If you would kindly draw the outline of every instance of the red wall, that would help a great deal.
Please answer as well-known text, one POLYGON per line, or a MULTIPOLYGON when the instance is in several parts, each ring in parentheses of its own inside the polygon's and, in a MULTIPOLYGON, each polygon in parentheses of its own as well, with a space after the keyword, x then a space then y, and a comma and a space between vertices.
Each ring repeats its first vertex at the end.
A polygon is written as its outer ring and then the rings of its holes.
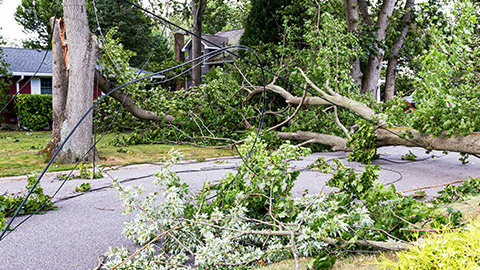
MULTIPOLYGON (((11 102, 5 110, 12 113, 8 113, 2 112, 0 115, 0 122, 6 123, 10 123, 15 124, 17 116, 13 113, 13 106, 14 102, 11 102)), ((32 77, 24 77, 24 79, 20 82, 19 86, 21 90, 19 94, 31 94, 31 86, 29 80, 32 77)), ((17 91, 16 86, 17 81, 22 77, 19 76, 15 76, 9 79, 10 85, 8 93, 11 95, 9 99, 14 95, 15 95, 17 91)), ((94 84, 93 95, 93 100, 97 99, 98 97, 102 95, 102 91, 94 84)))
MULTIPOLYGON (((20 94, 31 94, 31 88, 29 80, 32 77, 24 77, 24 78, 19 84, 20 90, 21 88, 20 94), (23 90, 22 88, 23 86, 23 90)), ((11 81, 9 92, 9 94, 13 95, 17 92, 16 85, 17 81, 22 77, 17 76, 13 76, 15 77, 12 77, 10 81, 11 81)))

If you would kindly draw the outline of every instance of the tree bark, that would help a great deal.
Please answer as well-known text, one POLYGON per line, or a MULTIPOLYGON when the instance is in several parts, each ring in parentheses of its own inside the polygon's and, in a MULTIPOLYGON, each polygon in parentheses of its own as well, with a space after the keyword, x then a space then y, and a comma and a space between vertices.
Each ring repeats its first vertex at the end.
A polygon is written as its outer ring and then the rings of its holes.
POLYGON ((395 0, 384 0, 380 11, 378 17, 376 24, 377 30, 376 34, 377 36, 377 40, 374 47, 377 52, 376 54, 370 54, 362 85, 361 94, 365 94, 371 91, 375 97, 377 88, 381 70, 381 66, 384 55, 384 50, 377 44, 385 39, 387 30, 389 23, 389 17, 392 15, 395 4, 395 0))
MULTIPOLYGON (((68 40, 69 73, 68 82, 68 92, 64 114, 64 121, 61 122, 60 133, 61 141, 64 142, 69 134, 80 121, 83 116, 92 105, 93 101, 93 90, 95 63, 97 57, 98 47, 98 43, 96 37, 90 33, 86 12, 85 0, 63 0, 66 32, 68 40)), ((92 145, 92 114, 90 113, 78 126, 61 150, 57 158, 57 162, 67 163, 76 162, 82 159, 92 145)), ((93 158, 93 150, 90 154, 86 155, 84 159, 89 160, 93 158)))
POLYGON ((389 54, 387 69, 385 91, 385 101, 391 100, 395 94, 395 82, 396 70, 398 62, 398 57, 399 53, 410 27, 413 10, 415 4, 415 0, 407 0, 404 8, 406 12, 401 19, 403 26, 400 33, 396 38, 393 43, 390 55, 389 54))
POLYGON ((47 153, 48 157, 51 158, 59 146, 61 140, 60 135, 61 124, 64 119, 64 114, 68 89, 68 84, 65 60, 64 61, 63 55, 62 40, 60 35, 61 31, 60 26, 60 19, 56 19, 52 17, 50 21, 51 27, 53 28, 52 47, 52 120, 53 124, 52 129, 52 138, 44 148, 36 154, 40 154, 47 153))
POLYGON ((362 17, 362 21, 367 25, 369 25, 371 26, 372 24, 368 10, 368 6, 365 0, 358 0, 359 9, 361 13, 362 17))
MULTIPOLYGON (((324 85, 325 91, 321 89, 310 80, 300 69, 302 75, 310 86, 318 92, 324 98, 314 97, 305 97, 302 104, 307 105, 333 105, 329 102, 334 102, 336 106, 346 108, 377 124, 378 127, 375 132, 377 136, 376 146, 382 146, 399 145, 421 147, 431 150, 450 151, 474 154, 480 154, 480 132, 475 132, 465 136, 457 136, 447 137, 445 133, 440 136, 436 137, 429 134, 422 134, 418 131, 413 129, 407 129, 412 133, 412 138, 403 139, 398 136, 398 130, 388 130, 384 121, 375 111, 364 104, 340 95, 329 89, 328 83, 324 85)), ((277 135, 283 139, 287 139, 304 141, 303 144, 310 143, 317 143, 331 146, 333 150, 350 150, 346 147, 347 139, 337 136, 312 132, 295 131, 297 132, 278 132, 277 135)), ((300 104, 303 98, 294 96, 280 86, 269 84, 266 89, 278 94, 285 99, 288 104, 300 104)), ((247 98, 247 101, 253 95, 261 93, 261 88, 254 87, 254 89, 247 98)))
MULTIPOLYGON (((109 95, 120 103, 124 102, 123 104, 124 108, 128 111, 134 116, 140 119, 146 120, 150 120, 168 123, 172 125, 175 119, 173 116, 164 114, 165 115, 160 116, 155 112, 142 109, 136 103, 130 96, 126 96, 124 93, 118 90, 109 95)), ((113 84, 107 80, 102 76, 98 70, 95 70, 95 76, 94 81, 98 82, 98 86, 105 95, 115 88, 114 87, 113 84)))
MULTIPOLYGON (((194 35, 192 35, 192 59, 196 58, 201 57, 201 40, 200 38, 202 34, 202 20, 203 14, 206 8, 206 0, 191 0, 192 10, 192 27, 194 35)), ((193 62, 192 75, 192 80, 196 86, 200 85, 201 81, 202 73, 202 63, 201 65, 202 60, 198 60, 193 62)))
MULTIPOLYGON (((359 18, 358 1, 357 0, 344 0, 347 24, 347 28, 348 32, 355 32, 357 35, 358 33, 359 18)), ((360 67, 360 60, 357 56, 356 58, 350 58, 349 60, 351 67, 351 75, 356 85, 361 85, 362 79, 363 74, 360 67)), ((355 48, 359 50, 359 47, 355 48)))

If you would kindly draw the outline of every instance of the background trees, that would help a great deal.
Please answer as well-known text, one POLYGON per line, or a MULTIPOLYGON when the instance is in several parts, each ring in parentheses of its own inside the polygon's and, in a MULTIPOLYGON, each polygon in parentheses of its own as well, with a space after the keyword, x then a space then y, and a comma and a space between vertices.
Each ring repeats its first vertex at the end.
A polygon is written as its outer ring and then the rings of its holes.
MULTIPOLYGON (((171 51, 168 47, 168 41, 160 35, 161 30, 155 31, 155 25, 153 21, 138 10, 133 8, 127 3, 123 1, 107 0, 96 0, 93 2, 87 1, 87 14, 90 29, 98 35, 101 33, 105 34, 114 27, 118 28, 115 37, 120 39, 125 48, 136 53, 131 59, 130 64, 135 67, 141 67, 149 57, 151 53, 151 48, 156 47, 157 43, 160 44, 152 57, 151 61, 157 63, 171 58, 173 55, 171 51)), ((55 13, 57 1, 43 0, 36 1, 35 9, 31 0, 22 0, 22 4, 18 6, 14 16, 17 22, 21 24, 27 33, 39 34, 37 38, 33 38, 24 42, 24 46, 28 48, 50 48, 51 30, 50 19, 55 13)), ((63 17, 63 12, 62 1, 60 1, 57 13, 57 17, 63 17)), ((133 1, 138 3, 138 0, 133 1)))
POLYGON ((288 0, 270 1, 272 0, 252 0, 250 10, 244 22, 245 31, 241 39, 241 44, 249 46, 257 45, 261 42, 266 43, 276 43, 281 41, 282 26, 282 19, 278 12, 286 7, 292 1, 288 0))
POLYGON ((22 0, 21 5, 18 6, 14 15, 17 22, 23 26, 25 32, 37 37, 22 42, 25 48, 41 48, 39 49, 51 48, 50 40, 52 31, 49 22, 50 18, 54 16, 56 9, 58 18, 63 16, 62 0, 59 4, 58 11, 56 8, 57 1, 45 0, 35 0, 35 8, 33 4, 34 1, 28 0, 22 0))

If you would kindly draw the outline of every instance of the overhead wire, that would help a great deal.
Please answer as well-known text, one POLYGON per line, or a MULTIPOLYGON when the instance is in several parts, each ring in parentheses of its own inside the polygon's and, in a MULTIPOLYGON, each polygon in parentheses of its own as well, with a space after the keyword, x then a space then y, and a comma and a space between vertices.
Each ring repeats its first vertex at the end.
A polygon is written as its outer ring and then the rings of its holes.
MULTIPOLYGON (((95 104, 90 107, 72 129, 61 144, 43 170, 15 213, 10 219, 7 225, 0 235, 0 241, 4 239, 5 235, 20 211, 39 183, 57 156, 79 126, 98 104, 114 92, 122 88, 152 77, 159 75, 202 59, 202 57, 219 54, 227 50, 235 48, 242 48, 254 53, 249 47, 237 45, 235 46, 230 46, 208 53, 203 56, 199 57, 178 65, 155 73, 149 74, 144 77, 135 79, 116 87, 104 95, 95 102, 95 104)), ((52 196, 53 199, 66 182, 64 180, 57 190, 52 196)), ((250 157, 253 150, 253 145, 249 152, 247 159, 250 157)), ((40 207, 34 214, 38 213, 46 204, 46 203, 40 207)), ((73 171, 79 163, 78 162, 67 177, 70 177, 73 171)), ((259 134, 263 121, 260 121, 258 135, 259 134)), ((25 219, 21 224, 34 215, 32 214, 25 219)), ((95 144, 99 142, 104 137, 102 135, 95 144)), ((94 147, 92 146, 84 156, 94 147)), ((18 224, 15 228, 18 228, 18 224)))
MULTIPOLYGON (((19 87, 19 90, 15 92, 15 93, 7 102, 2 108, 0 111, 0 114, 4 112, 4 111, 9 105, 21 92, 32 80, 38 73, 43 65, 48 54, 49 50, 45 50, 44 56, 43 57, 39 65, 33 74, 28 81, 23 84, 23 86, 19 87)), ((58 9, 60 1, 61 0, 57 0, 55 13, 54 18, 56 19, 58 13, 58 9)), ((33 3, 34 5, 34 9, 36 24, 38 24, 37 19, 35 4, 35 0, 33 3)), ((52 33, 50 41, 52 40, 54 32, 54 29, 52 29, 52 33)))
MULTIPOLYGON (((60 190, 68 179, 70 178, 74 171, 77 167, 97 144, 105 135, 109 130, 119 113, 133 85, 132 85, 127 92, 121 104, 114 117, 107 128, 99 139, 95 141, 93 145, 88 149, 75 165, 59 187, 57 189, 55 193, 41 206, 33 213, 31 214, 15 227, 16 228, 43 209, 56 195, 60 190)), ((18 209, 5 229, 0 236, 1 241, 5 236, 5 231, 7 231, 13 220, 18 214, 18 212, 27 200, 35 188, 37 184, 43 176, 42 174, 37 180, 35 184, 25 198, 21 205, 18 209)), ((156 49, 159 43, 160 38, 156 45, 153 49, 149 57, 146 61, 143 66, 139 71, 135 78, 137 80, 143 70, 150 60, 156 49)), ((55 159, 56 155, 55 156, 47 166, 44 171, 46 171, 50 165, 53 160, 55 159)), ((100 29, 100 25, 98 21, 98 17, 96 16, 97 20, 97 24, 100 29)), ((77 127, 80 124, 83 118, 77 123, 77 127)), ((91 108, 96 108, 97 103, 91 108)), ((64 142, 68 141, 68 137, 64 142)), ((60 146, 63 147, 64 143, 60 146)), ((84 117, 89 114, 87 113, 84 117)), ((61 148, 56 151, 58 152, 61 148)))
MULTIPOLYGON (((383 126, 378 124, 372 120, 365 117, 350 109, 345 108, 318 94, 292 81, 287 78, 265 68, 231 51, 227 50, 226 52, 246 62, 259 68, 263 71, 268 73, 290 84, 317 97, 318 97, 334 106, 338 107, 351 113, 375 126, 378 128, 382 129, 391 134, 400 137, 400 135, 387 128, 383 126)), ((139 5, 129 0, 122 0, 143 11, 158 19, 174 26, 191 35, 196 37, 209 44, 214 46, 221 47, 221 46, 190 31, 180 26, 145 9, 139 5)), ((419 147, 424 147, 416 142, 407 138, 403 138, 408 142, 419 147)))

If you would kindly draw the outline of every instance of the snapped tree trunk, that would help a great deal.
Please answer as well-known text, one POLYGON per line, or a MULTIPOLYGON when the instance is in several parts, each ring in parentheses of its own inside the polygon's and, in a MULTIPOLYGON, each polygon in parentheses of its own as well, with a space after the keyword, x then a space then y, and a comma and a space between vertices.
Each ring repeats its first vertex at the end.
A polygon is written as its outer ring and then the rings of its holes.
POLYGON ((65 61, 63 57, 62 39, 60 35, 61 31, 60 23, 64 19, 56 19, 52 17, 50 23, 53 30, 52 45, 52 119, 53 124, 52 129, 52 137, 44 149, 38 152, 37 154, 47 153, 48 157, 51 158, 58 148, 60 144, 60 134, 61 124, 64 119, 64 114, 68 89, 68 84, 65 61))
MULTIPOLYGON (((201 46, 201 40, 200 38, 202 34, 202 19, 206 6, 206 0, 192 0, 191 4, 192 6, 192 18, 193 20, 192 27, 194 35, 192 35, 192 59, 196 58, 201 57, 202 53, 201 46)), ((192 75, 192 80, 196 86, 200 85, 201 81, 202 71, 202 60, 198 60, 193 62, 192 75)))
POLYGON ((92 105, 93 101, 93 90, 95 63, 97 57, 98 47, 98 43, 96 37, 90 33, 86 12, 85 0, 64 0, 63 3, 65 20, 65 24, 68 46, 69 69, 68 80, 68 92, 62 121, 58 123, 60 130, 60 142, 64 142, 72 130, 78 125, 78 126, 59 153, 57 158, 57 162, 69 163, 78 161, 82 159, 91 160, 94 156, 92 151, 83 158, 92 145, 92 117, 91 112, 81 123, 80 120, 92 105))
POLYGON ((405 6, 406 13, 402 17, 401 21, 403 26, 399 34, 395 39, 393 44, 391 50, 388 60, 386 79, 385 90, 385 101, 391 100, 395 94, 395 80, 396 72, 398 61, 398 56, 402 47, 407 34, 410 27, 413 10, 415 2, 414 0, 407 0, 405 6))
POLYGON ((374 96, 375 96, 380 76, 382 62, 384 55, 384 50, 377 44, 384 40, 386 36, 387 29, 389 24, 389 17, 392 15, 395 4, 395 0, 384 0, 380 11, 378 17, 376 24, 377 29, 378 29, 376 33, 377 37, 377 41, 374 45, 376 52, 375 54, 370 54, 362 84, 361 93, 364 94, 371 91, 374 96))

